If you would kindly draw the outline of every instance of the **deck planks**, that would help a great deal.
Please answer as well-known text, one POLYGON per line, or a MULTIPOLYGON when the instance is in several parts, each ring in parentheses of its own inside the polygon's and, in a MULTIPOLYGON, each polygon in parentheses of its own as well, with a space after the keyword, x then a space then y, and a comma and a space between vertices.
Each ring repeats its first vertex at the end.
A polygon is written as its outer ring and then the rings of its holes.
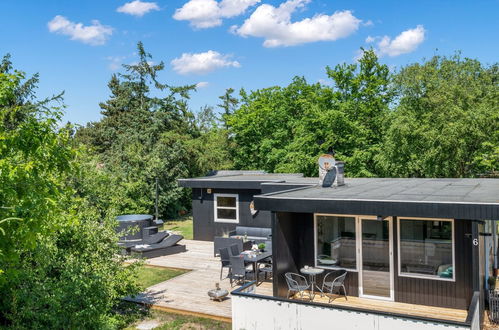
MULTIPOLYGON (((189 272, 164 282, 159 283, 148 288, 146 292, 138 296, 132 300, 150 304, 172 310, 178 310, 200 315, 210 315, 229 320, 231 317, 231 302, 230 297, 222 302, 211 301, 207 294, 208 290, 215 288, 215 283, 219 281, 220 287, 232 291, 228 279, 220 280, 220 263, 219 259, 213 256, 213 242, 198 241, 190 240, 182 240, 181 244, 185 244, 187 251, 182 253, 149 259, 146 263, 156 266, 179 268, 192 270, 189 272)), ((224 276, 227 272, 225 269, 224 276)))
MULTIPOLYGON (((355 297, 356 296, 348 296, 348 301, 342 296, 334 295, 335 299, 331 302, 331 305, 359 308, 383 312, 397 313, 421 317, 429 317, 439 319, 462 322, 465 322, 467 315, 467 310, 437 307, 411 304, 388 301, 355 297)), ((263 283, 257 287, 256 293, 263 295, 272 295, 272 283, 263 283)), ((314 298, 314 302, 330 304, 328 297, 320 297, 320 294, 316 294, 314 298)), ((304 295, 304 300, 308 300, 307 294, 304 295)))

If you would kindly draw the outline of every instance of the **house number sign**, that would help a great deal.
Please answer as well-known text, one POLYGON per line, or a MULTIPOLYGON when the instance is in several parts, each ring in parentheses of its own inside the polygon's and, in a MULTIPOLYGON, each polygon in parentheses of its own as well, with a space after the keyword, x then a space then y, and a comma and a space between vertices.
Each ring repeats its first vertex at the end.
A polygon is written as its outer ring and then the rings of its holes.
POLYGON ((478 246, 479 244, 479 242, 477 238, 473 239, 473 244, 474 246, 478 246))

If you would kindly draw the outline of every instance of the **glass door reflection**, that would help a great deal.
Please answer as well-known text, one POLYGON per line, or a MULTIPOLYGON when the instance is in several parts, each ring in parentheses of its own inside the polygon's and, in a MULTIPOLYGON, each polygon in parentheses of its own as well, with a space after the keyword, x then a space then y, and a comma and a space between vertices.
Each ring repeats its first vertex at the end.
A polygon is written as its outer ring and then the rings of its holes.
POLYGON ((391 249, 390 220, 364 219, 361 218, 361 254, 362 290, 361 292, 363 296, 377 297, 391 299, 392 288, 391 257, 392 256, 391 249))

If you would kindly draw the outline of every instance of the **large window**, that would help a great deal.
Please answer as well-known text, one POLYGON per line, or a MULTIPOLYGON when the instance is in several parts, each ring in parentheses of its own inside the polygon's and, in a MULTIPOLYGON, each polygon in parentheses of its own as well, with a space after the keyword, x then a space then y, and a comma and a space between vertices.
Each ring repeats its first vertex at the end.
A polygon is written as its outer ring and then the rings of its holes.
POLYGON ((357 261, 356 244, 356 218, 349 216, 315 215, 316 224, 315 228, 316 250, 316 266, 324 268, 344 268, 352 270, 356 270, 357 261))
POLYGON ((425 277, 446 280, 455 280, 453 233, 453 220, 447 220, 414 219, 400 218, 398 223, 399 233, 399 275, 403 276, 420 277, 425 277))
POLYGON ((230 222, 237 223, 239 222, 238 201, 238 194, 214 194, 214 218, 215 222, 230 222))

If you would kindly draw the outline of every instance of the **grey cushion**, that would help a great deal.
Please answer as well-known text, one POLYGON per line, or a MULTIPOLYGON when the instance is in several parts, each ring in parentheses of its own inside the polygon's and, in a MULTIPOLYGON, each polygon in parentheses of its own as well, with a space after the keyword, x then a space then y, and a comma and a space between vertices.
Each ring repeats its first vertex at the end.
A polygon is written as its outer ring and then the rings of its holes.
POLYGON ((169 233, 162 231, 164 232, 159 232, 148 237, 142 240, 143 243, 140 244, 154 244, 158 243, 162 241, 167 237, 169 236, 169 233))
POLYGON ((142 252, 169 247, 176 245, 177 243, 183 239, 183 235, 176 235, 172 234, 167 237, 162 241, 158 243, 152 244, 146 244, 146 246, 136 246, 131 249, 132 251, 137 252, 142 252))
POLYGON ((252 237, 265 238, 270 237, 271 233, 271 228, 251 227, 241 226, 237 226, 235 231, 237 235, 242 236, 247 235, 248 237, 252 237))

